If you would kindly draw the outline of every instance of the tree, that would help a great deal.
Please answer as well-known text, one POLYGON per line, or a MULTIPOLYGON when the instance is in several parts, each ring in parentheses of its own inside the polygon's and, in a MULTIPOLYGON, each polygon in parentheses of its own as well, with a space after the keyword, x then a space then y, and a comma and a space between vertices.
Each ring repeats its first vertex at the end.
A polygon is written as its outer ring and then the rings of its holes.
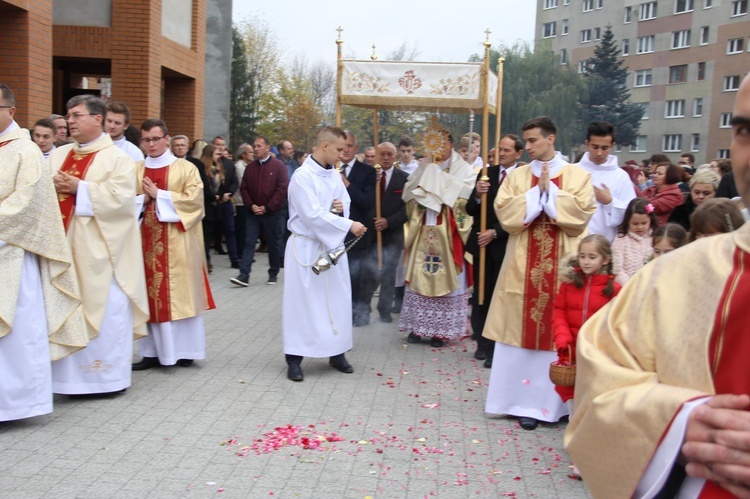
POLYGON ((254 113, 254 86, 255 80, 249 70, 244 42, 238 30, 234 26, 232 31, 233 43, 233 55, 231 73, 231 94, 230 119, 230 138, 231 150, 235 150, 242 142, 247 141, 254 131, 256 124, 256 117, 254 113))
POLYGON ((621 145, 631 145, 635 144, 644 110, 639 104, 629 102, 630 93, 626 85, 627 72, 614 41, 611 25, 606 25, 600 44, 596 46, 594 56, 586 61, 586 71, 584 75, 587 91, 580 101, 582 122, 586 124, 595 121, 609 121, 616 127, 616 140, 621 145))

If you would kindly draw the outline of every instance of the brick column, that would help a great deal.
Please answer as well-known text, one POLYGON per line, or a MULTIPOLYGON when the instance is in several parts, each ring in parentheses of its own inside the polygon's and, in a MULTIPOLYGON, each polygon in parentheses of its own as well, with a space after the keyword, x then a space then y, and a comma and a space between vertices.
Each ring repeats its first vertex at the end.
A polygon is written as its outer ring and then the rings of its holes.
POLYGON ((3 28, 0 32, 0 82, 7 84, 15 93, 17 110, 15 120, 23 127, 30 127, 39 118, 48 116, 52 110, 52 56, 50 48, 52 44, 52 0, 28 0, 24 1, 14 0, 0 1, 0 14, 3 19, 3 28))

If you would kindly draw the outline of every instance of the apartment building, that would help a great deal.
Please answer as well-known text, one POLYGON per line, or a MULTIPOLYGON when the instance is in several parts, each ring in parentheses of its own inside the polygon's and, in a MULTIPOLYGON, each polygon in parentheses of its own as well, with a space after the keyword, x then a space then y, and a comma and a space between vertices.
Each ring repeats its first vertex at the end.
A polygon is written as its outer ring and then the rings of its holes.
POLYGON ((693 153, 698 164, 717 157, 728 157, 731 134, 730 119, 736 92, 742 78, 750 69, 750 17, 747 0, 668 0, 646 1, 618 0, 537 0, 537 15, 535 40, 538 47, 549 45, 558 57, 559 63, 581 73, 585 71, 585 61, 592 56, 606 26, 610 25, 628 73, 627 84, 631 93, 631 101, 642 105, 645 111, 636 145, 621 148, 620 155, 625 159, 643 159, 654 153, 666 153, 676 162, 680 153, 693 153))

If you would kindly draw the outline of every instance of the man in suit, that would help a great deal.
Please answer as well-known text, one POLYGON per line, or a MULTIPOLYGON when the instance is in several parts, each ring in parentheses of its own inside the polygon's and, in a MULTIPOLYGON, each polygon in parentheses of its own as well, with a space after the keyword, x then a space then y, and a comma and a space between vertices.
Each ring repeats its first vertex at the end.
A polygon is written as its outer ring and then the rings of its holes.
MULTIPOLYGON (((368 229, 364 237, 357 242, 348 253, 352 292, 353 326, 363 326, 369 324, 369 302, 365 300, 367 283, 373 279, 372 274, 377 267, 372 268, 369 258, 369 249, 373 241, 373 223, 375 203, 375 194, 376 174, 375 170, 356 159, 356 155, 358 148, 357 139, 350 131, 346 131, 346 139, 344 149, 340 156, 341 166, 341 177, 351 199, 350 219, 364 224, 368 229)), ((349 233, 346 237, 345 244, 354 238, 353 234, 349 233)))
POLYGON ((473 217, 473 227, 465 248, 473 255, 473 266, 475 289, 471 300, 472 304, 471 322, 473 331, 472 338, 478 343, 474 356, 477 360, 483 360, 486 368, 491 368, 495 342, 481 336, 489 308, 490 302, 504 257, 508 234, 501 226, 492 207, 502 181, 515 169, 523 152, 523 143, 517 135, 509 134, 502 137, 495 151, 495 155, 499 164, 487 168, 488 182, 482 180, 481 170, 478 176, 474 194, 467 202, 466 212, 473 217), (478 297, 479 275, 479 255, 481 247, 485 248, 485 266, 484 303, 480 305, 478 297), (481 210, 487 213, 487 230, 481 231, 481 210), (486 203, 482 203, 482 193, 487 193, 486 203))
MULTIPOLYGON (((389 142, 383 142, 378 147, 379 163, 381 167, 377 181, 381 196, 381 216, 374 219, 374 230, 382 234, 382 257, 383 267, 376 274, 380 283, 380 293, 377 307, 381 322, 388 323, 392 322, 391 314, 394 300, 396 271, 401 253, 404 246, 404 234, 403 225, 407 220, 406 205, 402 198, 404 186, 408 178, 408 173, 393 167, 397 154, 396 146, 389 142)), ((377 282, 373 281, 370 285, 366 285, 362 296, 364 304, 370 304, 377 282)), ((377 266, 377 244, 372 244, 369 261, 372 265, 377 266)))

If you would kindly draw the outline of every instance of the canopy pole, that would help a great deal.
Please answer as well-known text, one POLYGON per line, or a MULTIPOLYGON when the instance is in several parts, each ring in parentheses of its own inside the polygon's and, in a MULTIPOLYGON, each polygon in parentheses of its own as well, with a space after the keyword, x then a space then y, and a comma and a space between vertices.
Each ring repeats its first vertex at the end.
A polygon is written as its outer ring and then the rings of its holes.
POLYGON ((337 29, 338 35, 336 42, 337 48, 337 85, 336 108, 335 122, 337 127, 341 127, 342 121, 342 106, 341 102, 342 86, 342 49, 343 41, 341 38, 341 33, 343 30, 340 25, 337 29))
MULTIPOLYGON (((482 156, 484 160, 480 180, 486 182, 490 181, 487 174, 489 127, 489 93, 487 88, 484 95, 483 124, 482 156)), ((479 247, 479 280, 478 301, 479 305, 483 305, 485 297, 486 247, 479 247)), ((486 82, 489 82, 490 49, 491 45, 489 41, 490 29, 485 30, 486 40, 484 44, 485 51, 482 75, 486 82)), ((481 194, 480 225, 480 233, 483 233, 487 228, 487 192, 481 194)))
MULTIPOLYGON (((376 212, 376 218, 381 218, 381 201, 380 182, 379 175, 383 175, 382 169, 379 163, 375 164, 376 172, 376 178, 377 180, 375 188, 376 212)), ((373 124, 374 146, 376 150, 376 154, 378 154, 379 136, 378 107, 373 107, 373 124)), ((378 231, 376 232, 377 242, 378 269, 382 271, 383 265, 383 253, 382 232, 378 231)))

